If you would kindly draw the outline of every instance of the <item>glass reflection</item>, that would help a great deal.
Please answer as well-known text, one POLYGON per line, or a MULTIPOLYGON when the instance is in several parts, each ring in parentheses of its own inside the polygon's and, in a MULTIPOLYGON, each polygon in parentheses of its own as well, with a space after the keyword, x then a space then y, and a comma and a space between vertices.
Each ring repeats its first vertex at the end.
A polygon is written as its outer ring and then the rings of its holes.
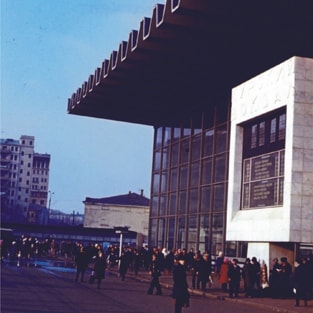
POLYGON ((185 246, 186 229, 185 223, 186 221, 185 217, 180 217, 178 220, 178 234, 177 243, 177 247, 180 247, 184 248, 186 245, 185 246))
POLYGON ((179 206, 178 210, 179 214, 185 214, 187 209, 187 204, 186 199, 187 201, 186 197, 187 195, 186 191, 181 191, 179 194, 179 206))
POLYGON ((197 216, 195 215, 191 215, 193 216, 189 216, 188 221, 188 227, 187 225, 188 233, 188 247, 186 248, 194 247, 197 241, 197 216))
POLYGON ((208 158, 204 160, 203 160, 202 177, 202 184, 210 184, 212 181, 212 158, 208 158))
POLYGON ((153 175, 153 184, 152 191, 154 194, 159 192, 160 180, 160 174, 157 173, 153 175))
POLYGON ((176 211, 176 193, 172 193, 170 194, 169 207, 169 215, 175 215, 176 211))
POLYGON ((195 187, 199 185, 199 179, 200 175, 199 166, 200 165, 199 162, 196 162, 191 165, 191 174, 190 185, 191 187, 195 187))
POLYGON ((213 211, 222 211, 225 209, 224 206, 224 201, 227 201, 223 198, 225 197, 224 193, 225 189, 225 185, 223 184, 219 184, 214 186, 214 198, 213 207, 213 211))
POLYGON ((212 210, 210 210, 211 204, 211 186, 207 186, 202 188, 201 189, 201 206, 200 206, 202 214, 203 213, 208 213, 212 210))
POLYGON ((150 214, 153 218, 154 217, 158 215, 158 196, 153 196, 152 198, 151 205, 150 214))
POLYGON ((198 189, 192 189, 190 190, 189 203, 189 214, 193 213, 197 213, 198 209, 198 189))

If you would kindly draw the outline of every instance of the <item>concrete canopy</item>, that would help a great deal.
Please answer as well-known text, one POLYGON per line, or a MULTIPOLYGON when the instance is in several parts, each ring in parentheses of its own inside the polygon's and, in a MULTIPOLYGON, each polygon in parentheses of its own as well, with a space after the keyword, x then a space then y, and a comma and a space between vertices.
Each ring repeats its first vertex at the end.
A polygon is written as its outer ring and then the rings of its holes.
POLYGON ((165 4, 155 4, 151 18, 146 17, 141 21, 139 30, 131 32, 127 41, 122 41, 117 51, 113 51, 110 56, 68 100, 68 113, 80 115, 155 126, 161 125, 180 127, 195 113, 205 109, 222 95, 230 95, 231 88, 293 56, 313 57, 313 0, 258 0, 254 1, 236 0, 167 0, 165 4))

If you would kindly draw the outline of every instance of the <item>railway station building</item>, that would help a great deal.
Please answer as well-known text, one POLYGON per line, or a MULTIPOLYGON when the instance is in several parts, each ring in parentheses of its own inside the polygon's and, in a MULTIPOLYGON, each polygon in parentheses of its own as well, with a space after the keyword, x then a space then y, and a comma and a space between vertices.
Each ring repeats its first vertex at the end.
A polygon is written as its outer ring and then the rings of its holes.
POLYGON ((297 255, 313 252, 313 13, 313 2, 304 0, 251 1, 207 0, 166 0, 164 4, 156 4, 150 17, 143 18, 138 29, 131 31, 128 40, 123 42, 68 99, 68 113, 118 121, 148 125, 154 128, 154 139, 151 178, 149 229, 149 245, 170 248, 183 248, 207 251, 214 255, 221 251, 230 256, 245 256, 261 258, 269 265, 271 258, 285 256, 292 261, 297 255))

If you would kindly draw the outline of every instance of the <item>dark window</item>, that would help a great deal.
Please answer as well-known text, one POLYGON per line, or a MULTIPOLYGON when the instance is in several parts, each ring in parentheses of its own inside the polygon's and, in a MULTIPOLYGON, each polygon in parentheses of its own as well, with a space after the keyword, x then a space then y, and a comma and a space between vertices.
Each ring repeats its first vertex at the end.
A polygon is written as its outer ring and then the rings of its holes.
POLYGON ((285 143, 286 119, 286 109, 284 108, 270 113, 263 116, 243 125, 244 130, 244 134, 243 157, 245 158, 263 154, 282 149, 284 149, 285 143))

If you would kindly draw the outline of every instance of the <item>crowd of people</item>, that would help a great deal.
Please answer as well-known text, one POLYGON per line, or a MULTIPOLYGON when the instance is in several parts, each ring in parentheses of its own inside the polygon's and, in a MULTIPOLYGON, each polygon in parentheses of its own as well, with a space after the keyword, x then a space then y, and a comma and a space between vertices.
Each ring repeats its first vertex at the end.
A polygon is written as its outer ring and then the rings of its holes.
POLYGON ((29 260, 34 257, 56 256, 71 260, 76 267, 76 274, 75 279, 76 283, 85 281, 85 273, 88 268, 92 268, 92 274, 89 279, 97 282, 96 287, 101 289, 101 283, 104 278, 107 268, 118 267, 119 277, 124 281, 128 271, 133 271, 134 275, 139 275, 140 271, 149 272, 151 279, 147 292, 151 296, 156 288, 156 295, 162 295, 162 289, 159 279, 160 275, 173 275, 173 296, 176 300, 175 312, 181 312, 181 308, 189 305, 189 299, 187 278, 187 272, 190 277, 192 289, 197 289, 204 292, 213 285, 219 284, 219 288, 231 297, 238 297, 242 281, 244 296, 251 298, 256 297, 289 298, 293 296, 296 300, 295 306, 300 306, 300 299, 304 300, 305 306, 312 297, 313 287, 313 255, 305 256, 297 259, 293 267, 288 261, 286 257, 274 258, 269 271, 264 261, 260 262, 256 257, 248 258, 242 263, 237 258, 229 259, 221 252, 216 256, 209 255, 211 253, 184 249, 168 250, 155 247, 150 248, 146 246, 138 248, 127 246, 120 252, 118 246, 111 245, 105 249, 99 244, 89 243, 85 245, 77 242, 63 242, 57 243, 53 238, 41 241, 31 238, 22 237, 8 244, 1 244, 1 256, 7 258, 12 262, 29 260))
POLYGON ((261 297, 268 296, 275 298, 285 299, 295 297, 296 301, 295 305, 300 306, 300 301, 302 298, 306 307, 308 303, 308 300, 312 298, 313 294, 313 258, 312 254, 308 256, 304 256, 296 260, 294 267, 289 263, 286 257, 276 258, 272 259, 272 266, 269 272, 269 278, 267 267, 264 261, 261 263, 254 257, 246 259, 242 267, 239 266, 237 259, 230 260, 221 254, 216 261, 216 267, 220 284, 223 291, 227 292, 227 285, 229 285, 228 293, 230 297, 238 297, 240 285, 240 281, 242 278, 244 289, 245 297, 261 297))
POLYGON ((163 273, 166 275, 174 275, 177 271, 177 265, 183 263, 178 261, 184 260, 184 268, 191 278, 191 288, 205 291, 218 282, 222 291, 228 293, 230 298, 239 296, 240 289, 242 281, 244 295, 249 298, 258 297, 268 297, 284 299, 294 297, 296 300, 296 306, 300 306, 300 300, 304 299, 304 305, 307 305, 308 300, 312 298, 313 286, 313 259, 312 255, 302 257, 295 262, 294 267, 289 263, 286 257, 276 258, 273 259, 271 268, 268 270, 267 266, 264 261, 260 262, 256 257, 248 258, 241 264, 237 258, 230 259, 224 256, 221 251, 217 257, 212 256, 207 252, 202 253, 191 249, 187 252, 187 249, 168 250, 157 248, 148 249, 148 247, 143 247, 139 250, 128 247, 124 248, 119 257, 119 249, 114 246, 110 246, 106 252, 106 258, 109 267, 115 267, 119 263, 119 273, 122 280, 124 280, 128 270, 134 271, 137 276, 140 270, 150 272, 151 280, 147 293, 152 295, 155 288, 157 295, 162 295, 162 291, 159 278, 163 273))

